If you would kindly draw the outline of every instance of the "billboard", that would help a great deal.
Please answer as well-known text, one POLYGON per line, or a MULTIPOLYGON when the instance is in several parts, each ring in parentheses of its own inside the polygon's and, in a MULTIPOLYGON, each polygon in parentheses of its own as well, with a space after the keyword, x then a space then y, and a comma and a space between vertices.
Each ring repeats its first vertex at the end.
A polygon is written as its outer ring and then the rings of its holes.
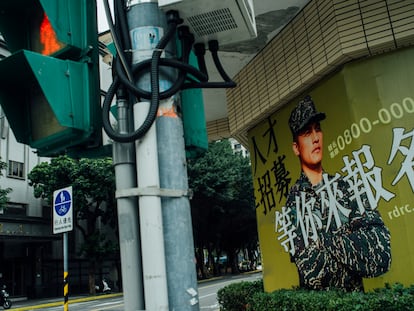
POLYGON ((397 282, 407 285, 414 283, 414 210, 414 49, 410 48, 347 64, 329 77, 316 85, 250 130, 248 134, 254 183, 259 237, 263 260, 263 274, 265 291, 300 286, 317 289, 335 287, 340 287, 350 290, 368 290, 397 282), (306 142, 312 147, 306 149, 306 142))

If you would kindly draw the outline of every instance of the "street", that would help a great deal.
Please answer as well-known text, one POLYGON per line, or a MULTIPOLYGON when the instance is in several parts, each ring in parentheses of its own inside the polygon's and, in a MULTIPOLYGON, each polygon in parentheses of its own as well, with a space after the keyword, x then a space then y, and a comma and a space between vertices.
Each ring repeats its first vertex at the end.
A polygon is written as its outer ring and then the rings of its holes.
MULTIPOLYGON (((244 281, 253 281, 262 278, 262 273, 251 273, 249 274, 233 275, 225 276, 200 282, 198 287, 199 293, 200 311, 219 311, 219 306, 217 300, 217 295, 218 290, 232 283, 244 281)), ((81 297, 69 297, 69 310, 94 311, 124 311, 124 306, 122 294, 109 294, 111 295, 106 295, 91 297, 87 296, 83 298, 81 297)), ((30 311, 34 310, 55 311, 61 311, 63 308, 63 298, 61 299, 52 298, 52 299, 33 300, 23 301, 15 301, 11 310, 18 311, 30 311)))

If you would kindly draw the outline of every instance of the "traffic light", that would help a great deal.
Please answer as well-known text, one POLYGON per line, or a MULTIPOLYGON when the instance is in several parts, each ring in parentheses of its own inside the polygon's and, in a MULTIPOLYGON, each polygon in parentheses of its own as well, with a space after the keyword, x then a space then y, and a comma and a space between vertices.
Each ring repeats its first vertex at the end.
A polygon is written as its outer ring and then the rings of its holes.
POLYGON ((0 61, 0 103, 17 140, 34 148, 43 156, 53 156, 75 147, 86 148, 100 142, 101 134, 99 70, 99 57, 97 31, 96 0, 1 0, 0 5, 0 31, 5 40, 11 55, 0 61))

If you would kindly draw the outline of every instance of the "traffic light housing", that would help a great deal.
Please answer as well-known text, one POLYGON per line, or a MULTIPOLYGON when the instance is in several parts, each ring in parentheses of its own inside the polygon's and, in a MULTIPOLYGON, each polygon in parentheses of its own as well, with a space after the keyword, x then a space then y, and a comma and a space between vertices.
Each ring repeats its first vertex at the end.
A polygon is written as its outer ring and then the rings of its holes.
POLYGON ((0 103, 17 140, 38 150, 39 155, 52 156, 62 153, 72 148, 87 148, 100 143, 101 137, 99 70, 99 58, 96 16, 96 0, 1 0, 0 5, 0 31, 6 42, 11 55, 0 61, 0 103))

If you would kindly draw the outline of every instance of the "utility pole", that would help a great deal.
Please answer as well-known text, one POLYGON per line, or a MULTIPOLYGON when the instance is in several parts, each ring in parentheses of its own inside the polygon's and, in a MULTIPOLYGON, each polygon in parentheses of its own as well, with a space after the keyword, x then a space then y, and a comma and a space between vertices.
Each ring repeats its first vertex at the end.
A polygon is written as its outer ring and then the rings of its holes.
MULTIPOLYGON (((103 127, 110 138, 114 139, 114 160, 117 185, 116 195, 119 206, 118 215, 120 231, 121 258, 125 307, 127 311, 140 310, 160 310, 199 311, 199 306, 192 226, 189 198, 183 124, 179 113, 180 97, 179 91, 183 85, 188 70, 198 79, 204 81, 208 79, 206 75, 187 64, 191 37, 186 35, 181 48, 186 51, 183 63, 176 59, 176 30, 181 21, 176 11, 162 12, 155 0, 121 0, 115 3, 118 28, 110 31, 117 34, 114 38, 122 37, 122 45, 118 40, 114 40, 119 56, 114 63, 116 74, 103 103, 103 127), (118 129, 114 130, 108 117, 115 90, 117 90, 118 122, 118 129), (134 104, 132 116, 129 106, 136 97, 139 101, 134 104), (139 196, 139 204, 133 199, 133 197, 139 196), (136 157, 135 164, 133 158, 134 151, 136 157), (150 64, 150 72, 146 69, 150 64), (125 53, 131 53, 127 58, 125 53), (121 83, 125 86, 119 89, 121 83), (134 119, 129 122, 129 116, 134 119), (135 150, 132 147, 135 140, 135 150)), ((181 41, 189 31, 182 30, 180 34, 181 41)), ((109 17, 109 5, 106 0, 105 9, 109 17)), ((195 88, 207 85, 195 83, 195 88)))
MULTIPOLYGON (((139 201, 145 299, 147 310, 164 310, 195 311, 199 309, 193 237, 190 207, 188 193, 187 171, 182 120, 178 114, 179 94, 175 94, 171 97, 160 102, 158 113, 155 123, 145 136, 136 142, 138 188, 141 192, 139 201), (164 289, 168 297, 164 303, 164 289), (166 270, 165 284, 163 278, 166 270), (157 185, 158 174, 159 180, 157 185)), ((134 63, 138 63, 153 56, 154 47, 166 32, 167 22, 165 13, 158 8, 158 1, 144 0, 133 1, 133 5, 127 9, 127 16, 133 54, 132 58, 134 63)), ((163 91, 172 85, 176 76, 174 70, 159 67, 159 92, 163 91)), ((135 111, 135 122, 137 128, 142 123, 141 116, 146 114, 147 109, 144 103, 137 103, 135 111)), ((149 74, 142 77, 136 82, 138 86, 153 92, 149 74)), ((175 57, 175 37, 162 53, 164 57, 175 57)))
POLYGON ((162 201, 163 213, 164 235, 165 247, 167 262, 167 270, 169 297, 169 302, 172 310, 193 311, 199 310, 199 302, 197 285, 196 268, 191 215, 188 193, 187 167, 184 143, 183 125, 176 109, 178 97, 172 100, 162 103, 160 107, 162 111, 169 112, 157 118, 158 152, 160 172, 161 187, 167 189, 174 189, 177 193, 177 197, 163 197, 162 201))
MULTIPOLYGON (((128 197, 117 197, 118 221, 122 278, 125 310, 145 310, 142 274, 141 249, 138 215, 137 197, 132 196, 128 197)), ((113 160, 114 164, 117 190, 128 189, 136 187, 135 163, 134 154, 134 143, 127 143, 113 142, 113 160)), ((127 133, 130 126, 128 119, 128 104, 126 99, 119 96, 117 100, 118 116, 118 127, 119 133, 127 133)), ((121 95, 119 91, 117 95, 121 95)))

